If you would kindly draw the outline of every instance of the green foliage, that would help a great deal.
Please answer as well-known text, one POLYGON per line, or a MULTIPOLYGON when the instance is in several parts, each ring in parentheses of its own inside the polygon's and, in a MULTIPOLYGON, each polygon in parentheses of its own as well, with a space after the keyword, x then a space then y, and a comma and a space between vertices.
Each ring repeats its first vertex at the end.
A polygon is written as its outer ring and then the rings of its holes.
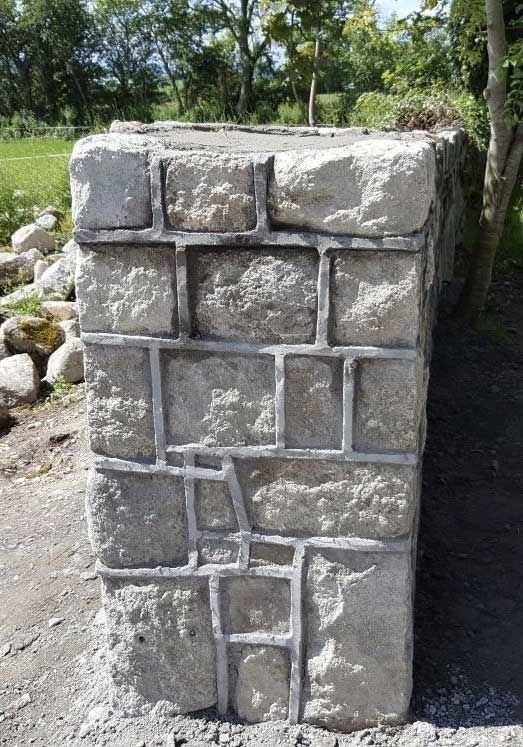
POLYGON ((51 385, 43 383, 41 390, 47 405, 52 406, 59 404, 64 404, 72 401, 79 397, 82 390, 81 385, 75 385, 67 382, 62 378, 60 378, 51 385))
MULTIPOLYGON (((36 293, 25 298, 15 302, 2 308, 10 316, 22 316, 43 317, 41 302, 42 301, 36 293)), ((7 289, 9 293, 25 286, 20 286, 7 289)))
POLYGON ((523 184, 520 183, 516 189, 513 196, 508 214, 504 232, 499 251, 499 256, 500 262, 509 268, 516 265, 520 270, 523 270, 523 184))

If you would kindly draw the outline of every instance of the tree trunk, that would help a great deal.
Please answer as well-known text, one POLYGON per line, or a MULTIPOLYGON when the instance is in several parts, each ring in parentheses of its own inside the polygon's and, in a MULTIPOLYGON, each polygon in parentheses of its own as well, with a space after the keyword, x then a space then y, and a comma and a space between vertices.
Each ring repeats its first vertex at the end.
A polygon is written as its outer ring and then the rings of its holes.
POLYGON ((312 78, 311 82, 308 112, 308 122, 309 126, 314 127, 316 123, 315 116, 317 91, 318 85, 319 71, 321 51, 320 31, 318 30, 315 45, 315 49, 312 78))
POLYGON ((475 326, 478 322, 486 302, 491 281, 495 257, 502 235, 509 203, 516 181, 523 154, 523 124, 514 130, 506 125, 507 82, 502 70, 502 64, 507 52, 507 48, 502 0, 485 0, 487 20, 489 69, 488 82, 484 94, 489 110, 491 131, 484 182, 482 213, 480 219, 480 237, 477 249, 472 257, 457 315, 462 322, 475 326))
POLYGON ((252 63, 248 60, 243 60, 241 66, 242 71, 241 78, 241 83, 240 94, 237 105, 237 113, 239 117, 241 117, 252 110, 253 102, 253 82, 254 72, 252 63))

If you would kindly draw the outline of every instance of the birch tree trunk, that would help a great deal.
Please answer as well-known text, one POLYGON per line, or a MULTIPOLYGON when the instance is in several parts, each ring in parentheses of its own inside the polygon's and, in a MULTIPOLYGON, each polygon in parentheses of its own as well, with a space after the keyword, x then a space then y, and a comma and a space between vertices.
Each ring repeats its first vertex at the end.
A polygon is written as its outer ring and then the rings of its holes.
POLYGON ((485 0, 487 23, 489 69, 487 86, 484 93, 489 111, 491 132, 485 172, 479 242, 471 262, 457 313, 458 317, 462 322, 475 326, 478 322, 486 302, 491 281, 495 257, 501 240, 510 199, 516 183, 523 154, 523 123, 515 128, 506 126, 507 82, 502 66, 507 52, 507 47, 502 0, 485 0))

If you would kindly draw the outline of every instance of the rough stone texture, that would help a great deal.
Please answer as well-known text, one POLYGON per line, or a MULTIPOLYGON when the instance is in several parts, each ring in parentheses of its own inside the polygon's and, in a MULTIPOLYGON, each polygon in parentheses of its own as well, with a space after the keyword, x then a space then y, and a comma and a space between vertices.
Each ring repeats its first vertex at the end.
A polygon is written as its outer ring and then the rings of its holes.
POLYGON ((36 295, 36 288, 34 284, 28 284, 17 290, 4 296, 0 297, 0 308, 3 307, 8 306, 36 295))
POLYGON ((316 322, 318 255, 315 251, 298 253, 294 251, 277 248, 273 250, 212 249, 207 251, 199 249, 189 252, 190 296, 192 300, 192 331, 204 339, 213 339, 294 344, 314 342, 316 322))
POLYGON ((0 253, 0 286, 7 286, 30 282, 33 280, 35 264, 42 259, 42 255, 38 249, 30 249, 21 253, 5 252, 0 253))
POLYGON ((235 709, 239 718, 250 723, 273 720, 284 720, 288 716, 289 666, 288 657, 285 651, 276 648, 266 647, 243 646, 241 650, 237 670, 234 692, 235 709))
POLYGON ((269 202, 271 217, 275 226, 304 228, 336 234, 351 234, 361 236, 403 235, 419 231, 427 220, 435 188, 435 158, 433 149, 427 142, 402 142, 381 140, 370 141, 337 149, 307 153, 292 151, 276 155, 269 190, 269 202))
POLYGON ((332 278, 332 294, 331 343, 335 345, 364 345, 409 347, 416 345, 420 325, 419 314, 420 295, 419 286, 420 269, 418 256, 412 254, 377 252, 342 252, 335 254, 332 278))
POLYGON ((165 199, 167 215, 172 226, 180 230, 191 231, 213 231, 220 232, 247 231, 256 227, 256 207, 254 195, 254 180, 253 163, 249 158, 201 152, 177 154, 170 159, 166 175, 166 190, 165 199))
POLYGON ((39 278, 35 283, 39 295, 42 299, 50 301, 64 301, 70 298, 75 288, 75 277, 77 254, 76 252, 70 252, 59 257, 39 278))
POLYGON ((0 407, 9 408, 24 404, 35 402, 39 395, 40 381, 38 372, 30 356, 26 353, 8 357, 0 361, 0 407))
POLYGON ((93 451, 106 456, 148 462, 152 462, 155 456, 154 433, 152 409, 152 397, 149 364, 147 351, 136 349, 123 349, 106 346, 98 347, 87 345, 85 349, 85 376, 88 387, 87 398, 90 444, 93 451))
POLYGON ((11 421, 11 416, 8 409, 6 407, 0 406, 0 428, 3 428, 8 425, 11 421))
POLYGON ((232 354, 176 353, 165 354, 163 362, 163 376, 165 384, 165 404, 169 444, 200 443, 207 446, 257 445, 274 443, 274 386, 272 362, 268 356, 246 357, 232 354))
POLYGON ((85 336, 91 445, 98 456, 88 498, 89 526, 107 589, 112 673, 116 686, 115 707, 133 713, 159 705, 181 712, 216 706, 219 714, 250 721, 279 718, 345 729, 405 719, 411 692, 413 574, 431 337, 439 289, 451 270, 455 246, 462 225, 461 174, 464 148, 462 134, 370 133, 360 130, 264 128, 158 123, 149 126, 116 124, 113 134, 90 138, 75 147, 72 164, 74 207, 80 253, 78 292, 82 331, 85 336))
POLYGON ((306 604, 307 618, 307 667, 304 690, 304 721, 345 731, 372 724, 401 722, 407 718, 411 691, 412 611, 411 567, 409 555, 341 553, 337 551, 312 552, 308 563, 306 604))
POLYGON ((78 308, 76 302, 58 301, 46 301, 42 303, 42 310, 45 315, 50 318, 57 321, 65 321, 78 318, 78 308))
POLYGON ((360 362, 357 378, 357 398, 358 406, 356 410, 354 441, 355 448, 362 451, 382 451, 398 449, 416 449, 419 423, 418 394, 421 390, 417 380, 415 361, 397 361, 369 360, 360 362))
POLYGON ((416 501, 415 487, 416 473, 412 467, 396 465, 342 464, 323 461, 303 461, 268 459, 237 460, 239 478, 255 528, 277 534, 324 536, 356 536, 368 538, 401 537, 411 531, 416 501))
POLYGON ((45 229, 35 224, 29 224, 18 229, 11 237, 12 245, 14 252, 21 253, 31 249, 38 249, 44 252, 52 251, 55 247, 55 240, 52 235, 48 233, 45 229))
POLYGON ((87 498, 89 536, 97 556, 107 565, 113 567, 154 567, 158 565, 171 566, 185 565, 188 557, 185 511, 185 493, 182 479, 156 475, 143 475, 135 476, 115 471, 102 473, 92 470, 87 489, 87 498))
POLYGON ((80 338, 80 328, 79 321, 76 319, 74 319, 63 321, 58 323, 61 328, 64 332, 66 341, 72 338, 80 338))
POLYGON ((94 251, 80 251, 77 279, 81 325, 84 331, 114 332, 125 334, 139 333, 150 335, 177 335, 177 314, 175 256, 172 250, 136 247, 106 247, 101 250, 97 247, 94 251))
POLYGON ((84 139, 75 144, 70 166, 71 175, 73 216, 77 226, 92 229, 147 226, 152 222, 147 154, 143 146, 143 139, 135 137, 127 138, 99 136, 84 139))
POLYGON ((2 360, 8 357, 12 354, 8 347, 4 336, 3 333, 0 333, 0 360, 2 360))
POLYGON ((49 267, 48 263, 42 259, 38 259, 34 264, 33 273, 34 279, 35 285, 49 267))
POLYGON ((290 592, 289 581, 285 579, 263 578, 232 577, 223 580, 222 611, 224 631, 228 633, 241 633, 262 632, 283 634, 289 632, 290 600, 290 592))
POLYGON ((287 432, 286 446, 290 448, 307 448, 340 449, 342 444, 342 428, 343 422, 342 407, 343 361, 333 358, 313 358, 305 356, 288 356, 285 361, 285 420, 287 432))
POLYGON ((203 579, 177 580, 152 584, 105 582, 104 601, 107 617, 110 668, 120 704, 131 714, 138 708, 150 707, 161 701, 167 701, 176 712, 181 713, 212 707, 216 703, 215 665, 215 650, 212 631, 207 582, 203 579))
POLYGON ((4 322, 0 328, 8 347, 15 353, 28 353, 36 359, 46 358, 63 344, 65 337, 64 332, 57 323, 39 317, 21 316, 15 316, 4 322))
POLYGON ((64 342, 49 358, 47 366, 46 379, 49 383, 54 383, 61 380, 73 384, 83 381, 84 377, 84 350, 82 341, 75 336, 64 342))

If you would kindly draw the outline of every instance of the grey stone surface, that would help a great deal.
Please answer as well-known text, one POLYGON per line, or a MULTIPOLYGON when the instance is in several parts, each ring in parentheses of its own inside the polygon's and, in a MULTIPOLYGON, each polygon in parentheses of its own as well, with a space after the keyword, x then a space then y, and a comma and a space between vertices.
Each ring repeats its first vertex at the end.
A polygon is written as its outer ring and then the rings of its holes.
POLYGON ((412 623, 412 581, 409 555, 341 553, 337 551, 311 552, 308 564, 305 606, 307 615, 306 666, 303 715, 305 721, 341 731, 364 727, 376 723, 396 723, 407 720, 411 691, 412 623))
POLYGON ((412 529, 416 500, 415 469, 408 466, 368 464, 342 464, 324 461, 263 459, 238 460, 238 474, 255 528, 278 534, 324 536, 355 536, 371 538, 393 538, 407 535, 412 529))
POLYGON ((208 446, 261 445, 274 443, 274 376, 272 359, 268 356, 243 356, 232 354, 216 354, 176 352, 165 353, 162 361, 168 441, 173 444, 199 443, 208 446))
POLYGON ((305 356, 286 356, 285 361, 285 401, 286 447, 293 448, 341 449, 343 420, 342 410, 343 394, 343 361, 335 358, 325 358, 305 356))
POLYGON ((73 152, 70 164, 73 218, 77 227, 96 229, 102 228, 137 227, 150 225, 152 219, 147 155, 143 138, 133 136, 123 138, 115 135, 107 136, 102 135, 87 138, 76 143, 73 152))
POLYGON ((8 347, 4 336, 3 333, 0 333, 0 360, 2 360, 8 357, 12 354, 8 347))
POLYGON ((39 280, 49 267, 49 265, 44 259, 39 259, 35 262, 33 270, 34 280, 35 284, 39 280))
POLYGON ((233 530, 238 529, 237 522, 228 485, 223 482, 204 480, 197 480, 195 483, 195 511, 198 528, 206 530, 233 530))
POLYGON ((38 249, 44 252, 52 251, 55 247, 55 238, 43 228, 35 224, 29 224, 18 229, 11 237, 13 251, 17 253, 22 253, 31 249, 38 249))
POLYGON ((158 475, 132 475, 117 471, 99 472, 91 470, 86 496, 89 536, 96 554, 104 564, 113 567, 145 567, 185 565, 188 561, 187 534, 185 511, 185 493, 182 479, 158 475))
POLYGON ((420 261, 418 255, 390 252, 339 252, 334 257, 331 284, 332 303, 330 341, 335 345, 363 345, 411 347, 416 345, 419 329, 420 284, 420 261))
POLYGON ((0 297, 0 308, 11 305, 17 302, 37 295, 36 288, 34 284, 28 284, 19 289, 8 294, 0 297))
POLYGON ((9 409, 24 404, 35 402, 39 395, 40 381, 38 372, 29 354, 23 353, 5 358, 0 361, 0 407, 9 409))
POLYGON ((376 360, 361 361, 358 368, 357 381, 354 438, 354 447, 362 451, 411 450, 416 448, 420 418, 419 403, 422 393, 421 388, 422 382, 418 380, 416 361, 376 360))
POLYGON ((433 147, 428 143, 419 141, 370 140, 336 149, 310 152, 290 151, 276 155, 272 177, 269 186, 269 206, 271 218, 275 225, 288 228, 306 228, 333 234, 349 234, 361 236, 389 236, 409 234, 421 230, 428 218, 431 205, 435 195, 435 157, 433 147))
POLYGON ((9 349, 15 353, 27 353, 38 358, 44 358, 49 356, 62 345, 65 339, 64 332, 57 323, 40 317, 24 316, 15 316, 5 320, 0 329, 9 349))
POLYGON ((254 543, 251 544, 250 565, 253 567, 281 565, 290 567, 293 563, 294 553, 294 548, 282 545, 263 543, 254 543))
POLYGON ((224 540, 201 539, 198 544, 199 564, 234 564, 238 556, 238 545, 232 542, 228 542, 224 540))
POLYGON ((70 298, 75 288, 75 279, 77 251, 61 255, 38 279, 35 283, 39 296, 43 299, 49 301, 64 301, 70 298))
POLYGON ((148 354, 145 350, 86 345, 85 350, 85 376, 87 384, 87 399, 90 443, 92 451, 106 456, 148 462, 152 462, 155 457, 155 449, 150 372, 148 354))
POLYGON ((73 384, 80 383, 84 378, 84 350, 82 341, 76 337, 72 337, 66 341, 55 351, 50 356, 47 364, 46 379, 49 383, 54 383, 58 381, 62 381, 73 384))
POLYGON ((104 604, 107 618, 110 669, 115 686, 118 705, 132 715, 138 709, 146 710, 161 701, 167 701, 176 712, 181 713, 212 707, 216 703, 215 654, 208 594, 208 585, 205 579, 194 579, 165 582, 127 584, 116 582, 105 582, 104 604))
POLYGON ((77 275, 77 287, 81 324, 83 331, 115 332, 125 334, 140 333, 150 335, 177 335, 177 315, 175 256, 173 250, 139 247, 102 247, 93 251, 88 249, 80 251, 77 275))
POLYGON ((290 588, 289 581, 285 579, 258 577, 253 578, 245 577, 232 577, 221 580, 222 592, 221 598, 223 625, 224 631, 228 633, 241 633, 262 632, 282 634, 289 632, 290 607, 290 588))
POLYGON ((174 154, 169 160, 166 176, 166 188, 165 199, 167 215, 172 226, 180 230, 193 231, 214 231, 219 232, 252 230, 256 225, 256 207, 254 193, 254 175, 252 159, 226 154, 211 154, 204 152, 185 152, 178 154, 174 154))
POLYGON ((44 301, 41 306, 44 314, 45 315, 50 318, 57 321, 65 321, 78 318, 78 307, 75 302, 65 301, 44 301))
POLYGON ((65 320, 67 321, 58 322, 59 325, 64 332, 66 341, 72 338, 80 338, 80 327, 78 319, 65 320))
POLYGON ((283 343, 290 344, 314 342, 316 328, 318 254, 313 250, 301 252, 279 248, 271 250, 250 250, 234 249, 210 250, 194 249, 189 252, 190 297, 192 304, 192 331, 204 339, 218 339, 236 341, 283 343))
POLYGON ((0 252, 0 286, 4 287, 23 283, 27 283, 33 280, 35 265, 43 256, 38 249, 30 249, 21 253, 11 252, 0 252))
POLYGON ((237 715, 241 720, 251 723, 274 720, 286 720, 288 713, 288 702, 290 667, 287 653, 283 650, 272 647, 265 647, 243 646, 240 653, 234 691, 234 709, 237 715))

